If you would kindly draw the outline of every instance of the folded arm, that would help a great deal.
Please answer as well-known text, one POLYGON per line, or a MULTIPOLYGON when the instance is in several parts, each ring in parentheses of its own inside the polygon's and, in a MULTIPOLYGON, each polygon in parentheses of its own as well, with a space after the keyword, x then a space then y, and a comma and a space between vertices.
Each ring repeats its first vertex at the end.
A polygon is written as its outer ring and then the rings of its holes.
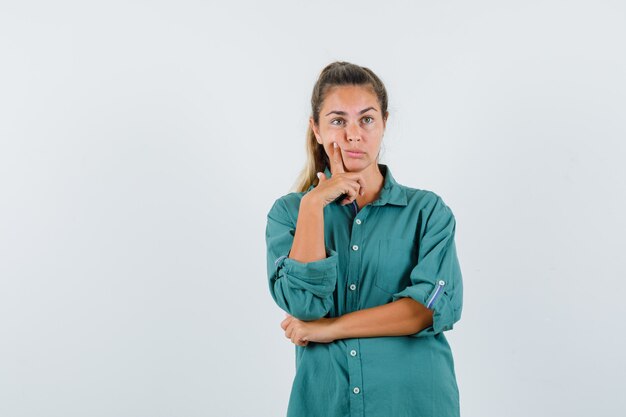
POLYGON ((362 337, 399 336, 414 334, 432 325, 433 321, 432 311, 413 299, 405 297, 393 302, 348 313, 334 319, 331 325, 333 338, 338 339, 362 337))

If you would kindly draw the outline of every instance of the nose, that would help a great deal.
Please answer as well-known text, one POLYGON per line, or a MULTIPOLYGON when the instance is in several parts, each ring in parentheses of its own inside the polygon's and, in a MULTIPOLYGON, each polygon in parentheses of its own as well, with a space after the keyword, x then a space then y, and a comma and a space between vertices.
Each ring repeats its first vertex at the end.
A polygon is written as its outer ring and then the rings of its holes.
POLYGON ((347 137, 350 142, 359 142, 361 139, 360 131, 358 126, 353 124, 349 124, 346 128, 346 133, 347 137))

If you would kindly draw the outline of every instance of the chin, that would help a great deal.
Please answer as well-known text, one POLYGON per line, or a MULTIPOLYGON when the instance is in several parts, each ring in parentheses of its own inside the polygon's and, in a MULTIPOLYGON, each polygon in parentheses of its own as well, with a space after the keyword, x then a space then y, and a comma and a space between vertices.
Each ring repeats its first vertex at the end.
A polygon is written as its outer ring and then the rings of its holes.
POLYGON ((370 161, 362 160, 350 160, 347 164, 344 160, 344 165, 348 171, 354 172, 355 171, 361 171, 368 167, 371 163, 370 161))

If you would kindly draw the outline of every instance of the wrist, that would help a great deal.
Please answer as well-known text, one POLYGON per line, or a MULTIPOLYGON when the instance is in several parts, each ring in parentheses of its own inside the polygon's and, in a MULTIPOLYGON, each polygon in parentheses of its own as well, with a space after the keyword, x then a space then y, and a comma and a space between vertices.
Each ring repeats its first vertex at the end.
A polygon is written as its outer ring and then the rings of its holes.
POLYGON ((329 318, 329 332, 333 340, 336 340, 345 338, 344 332, 342 328, 342 325, 341 316, 339 317, 329 318))
POLYGON ((310 207, 319 208, 324 208, 324 205, 322 201, 312 192, 314 191, 310 191, 310 192, 304 195, 301 200, 301 205, 310 206, 310 207))

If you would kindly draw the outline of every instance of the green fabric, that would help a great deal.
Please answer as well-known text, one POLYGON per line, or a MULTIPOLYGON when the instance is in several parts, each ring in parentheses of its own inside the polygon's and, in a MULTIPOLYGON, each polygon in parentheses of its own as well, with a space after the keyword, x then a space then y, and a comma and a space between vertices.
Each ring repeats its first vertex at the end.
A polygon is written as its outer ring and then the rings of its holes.
MULTIPOLYGON (((378 164, 385 179, 379 198, 359 209, 353 204, 342 206, 336 201, 324 207, 326 258, 306 263, 287 258, 292 245, 301 197, 310 191, 289 193, 277 199, 268 213, 266 231, 268 283, 271 296, 280 308, 299 319, 308 321, 324 317, 337 317, 347 313, 388 303, 403 297, 410 297, 433 310, 433 325, 414 334, 403 336, 340 339, 330 343, 309 342, 308 346, 295 346, 295 373, 287 413, 287 417, 392 417, 396 416, 443 417, 460 416, 459 397, 452 352, 443 331, 451 330, 461 316, 463 292, 462 277, 454 240, 456 221, 451 210, 438 195, 431 191, 407 187, 396 182, 386 164, 378 164)), ((325 168, 327 178, 331 177, 330 169, 325 168)))

